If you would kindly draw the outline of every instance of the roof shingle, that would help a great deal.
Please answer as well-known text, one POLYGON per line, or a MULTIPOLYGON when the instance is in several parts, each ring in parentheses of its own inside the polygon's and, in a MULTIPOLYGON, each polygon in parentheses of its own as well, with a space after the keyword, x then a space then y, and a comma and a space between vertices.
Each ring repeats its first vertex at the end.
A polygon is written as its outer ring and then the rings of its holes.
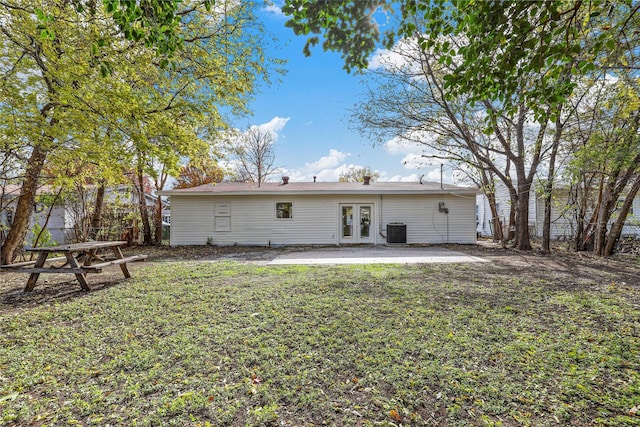
POLYGON ((263 183, 259 186, 253 183, 236 183, 225 182, 214 184, 207 184, 191 188, 166 191, 159 192, 161 195, 232 194, 323 194, 378 194, 403 193, 407 194, 424 193, 463 193, 467 194, 479 192, 476 187, 461 187, 452 185, 428 182, 373 182, 368 185, 362 183, 346 182, 291 182, 287 184, 277 183, 263 183))

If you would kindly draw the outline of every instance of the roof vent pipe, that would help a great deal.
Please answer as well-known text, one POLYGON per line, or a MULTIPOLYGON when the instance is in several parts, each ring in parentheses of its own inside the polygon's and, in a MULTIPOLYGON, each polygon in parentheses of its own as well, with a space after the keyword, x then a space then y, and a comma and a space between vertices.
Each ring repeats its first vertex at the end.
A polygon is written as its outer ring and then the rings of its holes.
POLYGON ((282 185, 287 185, 289 181, 289 176, 282 176, 282 185))
POLYGON ((370 185, 370 181, 371 177, 369 176, 364 176, 363 178, 364 182, 363 185, 370 185))

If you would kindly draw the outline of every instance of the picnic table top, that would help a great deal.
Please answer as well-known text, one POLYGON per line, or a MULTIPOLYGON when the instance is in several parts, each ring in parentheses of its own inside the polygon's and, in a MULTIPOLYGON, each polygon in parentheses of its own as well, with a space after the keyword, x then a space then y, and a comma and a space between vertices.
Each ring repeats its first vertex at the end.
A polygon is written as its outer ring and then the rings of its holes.
POLYGON ((93 241, 91 242, 85 242, 63 245, 44 247, 26 248, 27 251, 34 252, 70 252, 88 250, 125 245, 129 242, 125 241, 93 241))

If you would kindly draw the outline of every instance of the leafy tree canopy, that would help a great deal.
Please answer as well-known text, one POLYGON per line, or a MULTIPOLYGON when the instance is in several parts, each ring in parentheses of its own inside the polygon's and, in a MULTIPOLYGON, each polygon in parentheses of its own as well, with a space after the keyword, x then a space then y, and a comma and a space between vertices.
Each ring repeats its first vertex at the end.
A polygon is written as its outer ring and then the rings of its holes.
POLYGON ((522 101, 539 116, 544 115, 543 108, 554 109, 572 93, 574 86, 563 77, 564 73, 587 75, 599 68, 639 69, 633 57, 637 54, 640 3, 629 0, 596 0, 588 2, 569 2, 561 0, 537 1, 517 1, 433 0, 429 2, 403 0, 390 3, 376 0, 364 1, 319 2, 307 0, 287 0, 282 11, 291 17, 286 24, 298 35, 310 35, 304 52, 309 54, 309 45, 318 44, 320 35, 324 36, 323 49, 342 53, 347 71, 367 66, 369 56, 383 38, 385 47, 390 47, 400 38, 418 38, 424 52, 437 51, 443 64, 457 63, 455 70, 446 77, 446 89, 451 96, 464 95, 472 102, 491 100, 500 101, 506 111, 514 113, 522 101), (398 23, 382 33, 376 19, 376 11, 399 12, 398 23), (520 78, 534 71, 540 74, 534 83, 520 78), (448 36, 453 36, 457 36, 454 43, 448 36))
POLYGON ((186 165, 181 168, 175 184, 173 188, 175 189, 190 188, 206 184, 222 182, 226 172, 214 161, 210 159, 203 159, 202 161, 186 165))
MULTIPOLYGON (((216 0, 200 0, 185 2, 178 0, 73 0, 70 3, 78 14, 89 14, 99 19, 102 12, 106 12, 113 20, 122 36, 127 40, 135 42, 143 42, 147 47, 154 48, 157 55, 166 58, 160 64, 165 67, 168 63, 167 58, 172 58, 176 52, 182 50, 184 46, 184 36, 182 29, 184 22, 189 20, 191 15, 200 11, 210 12, 216 0), (102 2, 102 11, 98 10, 102 2)), ((57 35, 52 23, 55 17, 47 13, 47 9, 43 5, 40 9, 36 3, 32 11, 37 17, 40 22, 41 37, 45 39, 55 39, 57 35)), ((103 43, 98 42, 91 47, 95 51, 104 46, 103 43)))

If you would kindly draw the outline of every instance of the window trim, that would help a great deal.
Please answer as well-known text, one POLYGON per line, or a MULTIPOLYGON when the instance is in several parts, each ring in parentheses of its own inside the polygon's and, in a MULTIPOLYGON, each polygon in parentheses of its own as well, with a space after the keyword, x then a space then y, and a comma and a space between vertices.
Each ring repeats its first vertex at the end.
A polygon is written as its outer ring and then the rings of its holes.
POLYGON ((224 233, 232 231, 231 216, 231 202, 214 202, 214 233, 224 233))
POLYGON ((294 208, 293 203, 292 201, 288 201, 284 202, 275 202, 275 219, 278 220, 293 220, 294 216, 293 212, 294 208), (282 217, 278 216, 278 212, 281 210, 277 207, 282 204, 288 204, 289 206, 289 216, 287 217, 282 217))

